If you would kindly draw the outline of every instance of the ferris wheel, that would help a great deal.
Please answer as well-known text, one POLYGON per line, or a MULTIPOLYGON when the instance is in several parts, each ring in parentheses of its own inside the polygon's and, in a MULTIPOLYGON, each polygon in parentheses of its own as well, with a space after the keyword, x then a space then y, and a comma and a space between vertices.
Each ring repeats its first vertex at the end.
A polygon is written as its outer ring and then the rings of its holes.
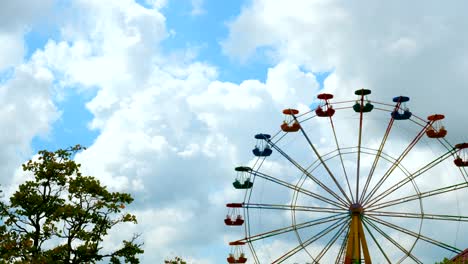
POLYGON ((335 102, 332 94, 322 93, 317 96, 318 103, 315 109, 301 113, 296 109, 283 109, 284 120, 276 134, 258 133, 254 137, 257 142, 252 152, 253 158, 248 166, 237 166, 233 187, 244 194, 244 200, 226 204, 228 212, 224 221, 226 225, 243 233, 238 239, 229 243, 232 250, 227 259, 228 263, 317 263, 422 263, 458 254, 468 245, 468 236, 462 234, 468 228, 468 143, 450 144, 446 138, 448 132, 443 123, 445 116, 434 112, 425 119, 415 115, 409 108, 410 98, 406 96, 393 97, 393 102, 385 103, 369 100, 370 89, 355 90, 355 99, 335 102))

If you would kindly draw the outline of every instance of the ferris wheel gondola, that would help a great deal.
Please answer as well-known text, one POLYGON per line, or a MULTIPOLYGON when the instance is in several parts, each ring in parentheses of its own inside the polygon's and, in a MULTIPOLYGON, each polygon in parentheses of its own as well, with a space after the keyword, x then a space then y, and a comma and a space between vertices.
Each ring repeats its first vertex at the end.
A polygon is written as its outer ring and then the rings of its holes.
POLYGON ((240 167, 236 167, 235 170, 237 172, 237 176, 234 182, 233 183, 234 188, 239 189, 248 189, 252 188, 253 184, 252 180, 251 182, 250 174, 251 168, 244 166, 238 166, 240 167))
POLYGON ((272 151, 269 145, 264 142, 270 138, 272 137, 268 134, 257 134, 256 133, 255 138, 257 141, 257 142, 253 150, 252 151, 255 156, 260 157, 267 157, 271 155, 272 153, 272 151))
POLYGON ((283 112, 284 116, 285 114, 285 118, 281 126, 281 129, 285 132, 296 132, 300 130, 300 125, 298 121, 296 120, 294 120, 293 116, 299 114, 299 111, 295 109, 289 109, 284 109, 283 112))
POLYGON ((462 143, 455 145, 456 150, 457 148, 457 155, 455 160, 454 161, 455 165, 459 167, 467 167, 468 165, 468 143, 462 143))
POLYGON ((227 262, 230 263, 246 263, 247 261, 247 259, 243 250, 243 246, 246 244, 243 242, 230 242, 229 245, 232 246, 232 250, 227 259, 227 262))
POLYGON ((446 136, 447 135, 447 131, 443 125, 442 126, 442 121, 445 117, 445 116, 440 114, 436 114, 428 117, 429 122, 430 121, 434 121, 432 125, 426 131, 427 136, 430 138, 442 138, 446 136))
POLYGON ((322 93, 317 96, 317 98, 321 100, 321 105, 318 106, 315 111, 316 115, 320 117, 330 117, 334 115, 335 111, 329 101, 329 100, 333 98, 333 96, 332 94, 322 93))
POLYGON ((412 113, 410 112, 408 107, 406 105, 406 101, 407 103, 410 99, 411 98, 404 96, 400 96, 398 97, 394 97, 392 101, 397 103, 394 111, 392 111, 391 115, 394 120, 407 120, 411 117, 412 113))
POLYGON ((356 92, 354 93, 359 96, 359 98, 353 106, 353 110, 358 113, 363 112, 365 113, 370 112, 373 110, 374 106, 368 99, 364 99, 364 97, 367 97, 367 95, 371 94, 371 91, 367 89, 362 89, 354 91, 356 92), (364 103, 365 100, 365 105, 364 103))

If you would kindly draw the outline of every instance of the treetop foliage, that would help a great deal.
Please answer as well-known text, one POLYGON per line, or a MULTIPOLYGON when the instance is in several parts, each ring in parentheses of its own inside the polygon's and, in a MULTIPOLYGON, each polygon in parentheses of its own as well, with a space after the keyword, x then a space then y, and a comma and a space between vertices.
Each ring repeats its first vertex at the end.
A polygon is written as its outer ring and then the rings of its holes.
POLYGON ((24 171, 34 173, 34 180, 27 181, 20 185, 15 193, 6 201, 0 202, 0 216, 2 220, 0 227, 0 263, 94 263, 106 259, 115 264, 125 261, 127 263, 139 263, 137 255, 143 253, 142 245, 136 242, 138 235, 134 234, 129 240, 123 240, 120 247, 114 251, 104 252, 102 243, 104 238, 112 228, 122 223, 137 223, 136 216, 123 212, 126 206, 134 201, 129 193, 110 192, 95 178, 91 176, 83 176, 80 171, 80 165, 71 159, 73 155, 86 148, 79 145, 66 149, 60 149, 54 152, 50 152, 46 150, 39 151, 37 160, 30 160, 22 166, 24 171))

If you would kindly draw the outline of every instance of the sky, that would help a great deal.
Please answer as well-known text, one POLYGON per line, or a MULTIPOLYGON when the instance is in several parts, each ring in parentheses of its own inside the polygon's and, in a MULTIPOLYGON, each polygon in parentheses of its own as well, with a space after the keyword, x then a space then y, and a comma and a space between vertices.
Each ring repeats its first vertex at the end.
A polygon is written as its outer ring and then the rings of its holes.
MULTIPOLYGON (((145 253, 141 258, 142 263, 161 263, 163 259, 181 255, 191 263, 223 263, 230 250, 227 242, 243 238, 244 230, 224 227, 225 203, 243 200, 244 193, 233 189, 234 166, 254 164, 256 159, 251 153, 257 133, 276 134, 283 119, 281 110, 292 107, 304 112, 319 104, 317 93, 333 93, 336 101, 355 100, 354 90, 364 88, 372 90, 370 100, 392 104, 392 98, 401 95, 410 96, 408 105, 414 113, 423 118, 435 113, 445 114, 444 125, 449 130, 447 139, 452 145, 468 141, 467 101, 468 95, 468 43, 466 10, 468 5, 464 0, 442 3, 434 1, 348 2, 329 0, 310 1, 306 0, 276 1, 259 0, 231 1, 201 0, 0 0, 0 145, 0 184, 10 194, 25 178, 19 167, 41 149, 53 150, 79 144, 89 148, 75 156, 85 174, 95 176, 111 190, 131 193, 136 200, 128 209, 138 217, 139 225, 126 226, 105 238, 107 250, 134 233, 142 233, 145 253)), ((468 208, 467 193, 464 189, 429 200, 425 211, 459 215, 468 208)), ((441 144, 424 138, 402 162, 412 172, 439 155, 441 144)), ((268 263, 298 243, 295 237, 280 237, 256 243, 257 254, 263 263, 268 263)), ((421 189, 428 190, 458 182, 450 178, 454 174, 459 178, 463 172, 453 168, 451 159, 446 161, 418 183, 421 189)), ((282 211, 254 211, 251 224, 254 231, 271 230, 291 223, 291 216, 282 211)), ((293 192, 259 180, 252 197, 257 202, 290 203, 293 192)), ((398 122, 385 150, 396 158, 416 134, 418 126, 398 122)), ((351 110, 335 118, 339 142, 345 146, 355 146, 358 116, 351 110)), ((315 118, 306 126, 321 153, 337 148, 328 123, 315 118)), ((390 115, 376 111, 365 123, 365 145, 377 149, 390 115)), ((289 183, 299 181, 301 174, 281 156, 275 153, 259 168, 267 173, 283 173, 289 183)), ((290 133, 280 142, 304 164, 309 164, 315 159, 302 136, 290 133)), ((468 239, 458 238, 454 230, 465 230, 467 225, 441 222, 453 233, 440 235, 439 239, 463 249, 468 247, 468 239)), ((414 250, 427 262, 439 260, 451 252, 435 250, 420 240, 414 250)), ((422 231, 437 237, 436 224, 427 220, 422 231)), ((415 231, 415 222, 397 220, 398 224, 415 231)), ((304 263, 309 257, 303 252, 289 260, 304 263)), ((355 168, 355 157, 344 157, 347 169, 355 168)), ((403 241, 412 240, 389 229, 388 233, 403 241)), ((305 181, 302 186, 321 192, 312 183, 305 181)), ((389 249, 391 256, 398 260, 398 249, 389 249)), ((369 154, 363 167, 367 170, 373 156, 369 154)), ((340 166, 336 159, 331 159, 334 169, 340 166)), ((391 165, 383 162, 380 173, 391 165)), ((322 167, 315 172, 325 177, 322 167)))

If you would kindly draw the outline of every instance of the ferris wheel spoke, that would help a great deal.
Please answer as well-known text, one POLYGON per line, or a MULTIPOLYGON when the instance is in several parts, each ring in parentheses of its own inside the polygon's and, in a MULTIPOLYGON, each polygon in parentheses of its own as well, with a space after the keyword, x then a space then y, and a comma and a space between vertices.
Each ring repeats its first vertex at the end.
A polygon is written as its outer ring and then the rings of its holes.
MULTIPOLYGON (((303 173, 317 184, 323 189, 338 200, 342 205, 346 207, 347 205, 346 201, 344 200, 332 190, 315 177, 305 169, 293 159, 274 143, 270 140, 268 138, 267 142, 277 151, 303 173)), ((350 199, 345 196, 345 198, 350 199)))
POLYGON ((359 199, 359 203, 363 203, 363 200, 365 196, 371 180, 378 163, 379 159, 381 155, 386 142, 392 128, 394 122, 394 118, 391 118, 384 135, 372 165, 370 170, 360 198, 359 199))
POLYGON ((337 255, 337 257, 335 261, 335 264, 339 264, 342 263, 343 258, 345 253, 344 253, 345 251, 348 239, 350 227, 350 225, 349 224, 345 233, 346 234, 342 242, 341 243, 340 249, 337 255))
POLYGON ((340 203, 337 203, 337 202, 320 195, 312 192, 308 190, 291 184, 276 178, 270 175, 256 171, 252 171, 253 174, 266 180, 270 181, 288 188, 301 193, 307 195, 316 199, 324 202, 331 205, 335 206, 339 208, 346 209, 346 207, 340 203))
POLYGON ((370 200, 372 197, 388 178, 406 156, 425 134, 427 128, 431 126, 433 122, 434 121, 432 121, 427 122, 427 123, 410 143, 408 146, 399 157, 396 162, 392 164, 392 165, 387 171, 380 179, 374 187, 370 192, 366 198, 364 198, 363 203, 370 200))
MULTIPOLYGON (((320 161, 320 162, 324 167, 327 172, 334 182, 348 203, 348 205, 352 203, 350 199, 341 186, 329 168, 326 164, 322 157, 313 144, 305 131, 302 126, 300 126, 300 130, 315 154, 320 161)), ((293 117, 296 121, 297 120, 294 114, 293 117)), ((338 151, 340 151, 338 146, 337 144, 338 151)), ((341 197, 340 198, 342 201, 341 197)))
POLYGON ((349 222, 348 220, 347 224, 342 225, 341 227, 330 240, 320 252, 315 259, 317 263, 320 263, 321 258, 323 257, 332 246, 349 226, 349 222))
POLYGON ((289 251, 271 263, 281 263, 283 262, 292 256, 296 254, 304 248, 311 244, 332 231, 337 228, 343 225, 347 222, 349 217, 344 217, 344 218, 330 225, 302 243, 289 251))
POLYGON ((382 230, 376 225, 370 221, 366 218, 363 218, 364 222, 366 222, 379 233, 394 245, 407 256, 408 256, 416 262, 422 264, 423 262, 421 261, 408 251, 400 244, 389 236, 387 233, 382 230))
POLYGON ((369 227, 367 225, 365 221, 362 221, 363 224, 365 228, 371 237, 375 244, 376 244, 380 251, 383 255, 389 264, 391 262, 389 258, 385 252, 382 247, 378 242, 374 235, 371 231, 369 227))
POLYGON ((432 196, 438 195, 449 192, 461 189, 467 188, 468 186, 468 182, 465 182, 453 185, 436 189, 418 194, 411 195, 404 197, 385 202, 366 207, 366 210, 373 211, 383 208, 400 204, 408 202, 419 199, 423 199, 432 196))
MULTIPOLYGON (((305 118, 298 122, 302 123, 311 119, 317 117, 317 115, 315 115, 315 111, 311 111, 308 113, 314 113, 309 117, 305 118)), ((301 116, 303 115, 299 115, 298 117, 297 115, 297 118, 301 116)))
POLYGON ((337 148, 338 154, 340 158, 341 166, 342 167, 345 178, 349 191, 349 193, 352 200, 353 196, 353 195, 349 181, 349 180, 346 169, 344 164, 343 157, 340 146, 339 147, 338 139, 337 137, 335 128, 332 117, 330 116, 329 118, 330 122, 334 137, 335 143, 337 148))
MULTIPOLYGON (((356 198, 355 202, 358 203, 359 203, 359 189, 360 171, 360 167, 361 149, 362 137, 363 117, 363 112, 361 107, 360 116, 359 126, 358 141, 358 149, 357 160, 356 179, 356 198)), ((361 100, 361 106, 365 105, 364 104, 364 94, 362 94, 361 97, 360 102, 361 100)))
POLYGON ((369 219, 393 229, 405 234, 415 237, 416 239, 420 239, 424 241, 439 247, 457 254, 458 254, 463 251, 462 250, 431 238, 407 229, 388 222, 378 218, 374 216, 368 216, 369 219))
POLYGON ((251 203, 244 203, 243 206, 244 208, 255 209, 277 210, 297 211, 310 212, 332 213, 344 213, 349 211, 345 209, 330 208, 328 207, 317 207, 309 206, 287 205, 265 204, 251 203))
MULTIPOLYGON (((262 157, 258 157, 252 167, 253 167, 254 169, 258 162, 259 164, 260 162, 259 166, 260 168, 265 160, 265 157, 261 158, 262 157)), ((244 201, 250 201, 252 193, 252 189, 250 189, 250 191, 245 192, 244 199, 244 201)), ((255 177, 253 177, 252 185, 253 184, 255 183, 255 177)))
POLYGON ((337 215, 329 216, 302 223, 281 228, 262 233, 247 237, 234 242, 252 242, 270 237, 275 236, 286 233, 305 228, 322 224, 334 221, 338 222, 348 217, 342 213, 337 215))
POLYGON ((399 212, 377 211, 366 211, 366 215, 375 216, 391 217, 410 218, 424 219, 437 220, 451 221, 468 222, 468 216, 462 216, 433 214, 419 213, 409 213, 399 212))
POLYGON ((371 205, 375 204, 395 191, 399 189, 416 178, 420 176, 426 172, 442 162, 448 158, 451 157, 452 153, 453 150, 450 150, 445 153, 430 162, 415 172, 409 175, 383 192, 368 201, 368 206, 373 206, 371 205))

